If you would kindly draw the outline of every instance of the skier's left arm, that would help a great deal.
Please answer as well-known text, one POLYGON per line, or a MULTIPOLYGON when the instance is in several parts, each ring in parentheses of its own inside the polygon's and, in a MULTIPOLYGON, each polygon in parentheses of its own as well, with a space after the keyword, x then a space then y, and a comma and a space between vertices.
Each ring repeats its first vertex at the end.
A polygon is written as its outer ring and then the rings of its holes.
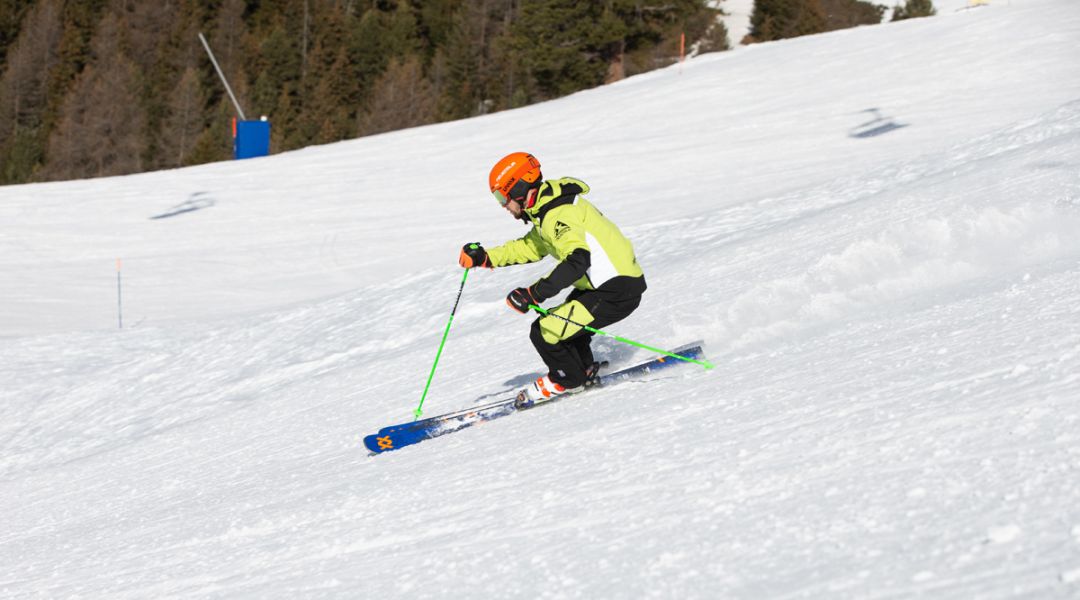
POLYGON ((552 231, 545 231, 546 238, 554 241, 557 254, 565 256, 552 272, 527 288, 517 288, 508 295, 507 300, 511 307, 523 313, 528 312, 529 304, 539 304, 554 296, 586 275, 591 265, 591 254, 581 225, 565 219, 547 219, 544 224, 546 230, 549 226, 552 231))
POLYGON ((530 287, 534 297, 538 302, 542 302, 556 295, 564 289, 570 286, 576 281, 585 276, 591 264, 591 254, 587 248, 576 248, 548 275, 539 280, 530 287))

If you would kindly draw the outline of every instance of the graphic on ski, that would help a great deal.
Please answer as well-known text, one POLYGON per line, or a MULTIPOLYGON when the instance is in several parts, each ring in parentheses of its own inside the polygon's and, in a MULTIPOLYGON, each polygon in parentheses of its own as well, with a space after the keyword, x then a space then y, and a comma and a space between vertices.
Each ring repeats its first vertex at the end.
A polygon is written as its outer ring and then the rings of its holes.
MULTIPOLYGON (((533 406, 517 408, 512 397, 477 407, 468 408, 416 421, 390 425, 364 438, 364 446, 373 453, 381 453, 394 450, 482 423, 488 422, 515 412, 553 403, 562 399, 575 397, 581 394, 566 394, 533 406)), ((666 356, 662 356, 643 363, 601 376, 599 388, 615 384, 671 367, 689 364, 666 356)), ((672 351, 688 358, 701 359, 703 355, 702 343, 697 342, 672 351)))

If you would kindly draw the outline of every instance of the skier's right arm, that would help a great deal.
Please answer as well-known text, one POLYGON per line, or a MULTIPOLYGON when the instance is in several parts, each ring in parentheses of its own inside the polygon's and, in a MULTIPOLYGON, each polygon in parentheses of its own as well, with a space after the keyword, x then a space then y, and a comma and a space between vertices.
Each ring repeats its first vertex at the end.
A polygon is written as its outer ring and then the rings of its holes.
POLYGON ((538 261, 545 257, 548 253, 539 237, 539 232, 533 227, 526 235, 521 238, 510 241, 500 246, 487 250, 488 258, 492 267, 500 267, 509 265, 530 263, 538 261))

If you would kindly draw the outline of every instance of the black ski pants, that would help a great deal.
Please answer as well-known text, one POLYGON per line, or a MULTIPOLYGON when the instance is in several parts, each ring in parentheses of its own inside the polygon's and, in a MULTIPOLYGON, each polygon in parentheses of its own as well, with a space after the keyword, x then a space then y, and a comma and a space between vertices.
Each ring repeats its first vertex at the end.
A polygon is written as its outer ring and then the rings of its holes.
MULTIPOLYGON (((533 322, 530 335, 531 341, 549 370, 549 376, 552 381, 568 388, 582 386, 586 380, 586 371, 594 361, 590 345, 594 334, 584 329, 567 338, 552 344, 543 338, 540 322, 543 316, 533 322)), ((574 301, 581 303, 592 317, 592 321, 581 323, 595 329, 602 329, 627 317, 637 309, 646 286, 643 277, 630 278, 621 276, 612 279, 594 290, 573 290, 566 299, 566 303, 574 301)))

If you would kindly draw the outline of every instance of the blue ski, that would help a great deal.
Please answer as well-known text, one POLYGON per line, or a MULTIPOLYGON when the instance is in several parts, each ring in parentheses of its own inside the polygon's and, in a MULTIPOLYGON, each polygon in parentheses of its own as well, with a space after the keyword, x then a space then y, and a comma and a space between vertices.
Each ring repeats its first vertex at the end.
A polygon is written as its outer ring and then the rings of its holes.
MULTIPOLYGON (((417 421, 388 426, 364 438, 364 446, 374 454, 395 450, 475 425, 488 422, 527 408, 518 408, 512 397, 477 407, 473 407, 417 421)), ((657 371, 689 363, 663 356, 601 377, 601 388, 657 371)), ((702 344, 698 342, 678 349, 672 352, 697 361, 703 358, 702 344)), ((528 408, 546 405, 565 398, 575 397, 579 394, 557 396, 552 400, 528 408)))

